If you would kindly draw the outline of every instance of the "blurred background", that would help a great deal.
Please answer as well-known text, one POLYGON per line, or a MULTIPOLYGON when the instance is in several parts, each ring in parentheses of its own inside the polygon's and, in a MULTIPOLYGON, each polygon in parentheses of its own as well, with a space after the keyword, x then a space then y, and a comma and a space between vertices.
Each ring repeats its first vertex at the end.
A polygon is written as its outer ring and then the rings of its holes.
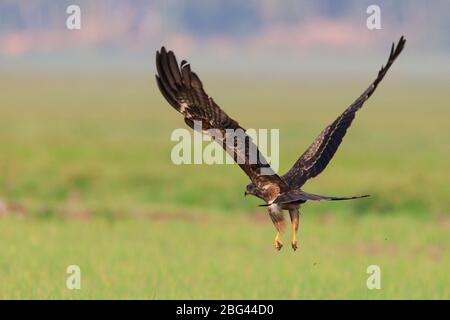
MULTIPOLYGON (((0 273, 3 298, 276 298, 449 298, 450 203, 449 84, 450 78, 449 1, 272 1, 169 0, 165 1, 5 1, 0 2, 0 225, 0 273), (407 38, 406 48, 377 90, 358 115, 336 155, 324 174, 303 186, 309 192, 342 196, 369 193, 372 197, 360 201, 304 204, 300 234, 300 252, 292 253, 288 245, 279 254, 272 246, 274 228, 257 199, 242 198, 247 178, 236 165, 174 165, 170 159, 172 130, 185 126, 182 119, 161 96, 154 80, 154 53, 163 45, 190 62, 214 100, 245 128, 280 128, 280 174, 287 170, 316 136, 365 90, 387 58, 391 44, 403 35, 407 38), (79 264, 83 272, 82 290, 69 291, 65 286, 65 268, 70 264, 79 264), (366 267, 372 264, 380 265, 384 274, 383 290, 366 289, 366 267), (81 7, 81 30, 68 30, 66 8, 73 3, 81 7), (381 30, 367 30, 368 6, 374 4, 381 8, 381 30)), ((291 236, 289 227, 284 235, 287 245, 291 236)))
POLYGON ((370 71, 369 61, 378 58, 378 52, 402 33, 407 34, 411 49, 404 70, 422 75, 448 75, 448 70, 442 68, 442 63, 448 63, 448 55, 450 48, 448 15, 450 4, 446 1, 436 1, 430 4, 419 1, 365 1, 337 0, 309 1, 287 0, 281 4, 272 0, 250 1, 210 1, 204 0, 132 1, 62 1, 42 0, 33 2, 4 0, 0 5, 1 43, 1 68, 23 68, 49 71, 66 70, 100 71, 125 70, 145 73, 150 69, 149 62, 155 50, 163 44, 177 50, 178 54, 190 56, 203 71, 226 72, 286 73, 300 75, 340 73, 344 70, 355 74, 370 71), (82 29, 74 32, 64 27, 67 17, 66 8, 72 4, 80 5, 82 13, 82 29), (367 9, 372 3, 381 7, 382 30, 371 30, 366 29, 367 9), (341 55, 338 64, 335 60, 337 55, 341 55))

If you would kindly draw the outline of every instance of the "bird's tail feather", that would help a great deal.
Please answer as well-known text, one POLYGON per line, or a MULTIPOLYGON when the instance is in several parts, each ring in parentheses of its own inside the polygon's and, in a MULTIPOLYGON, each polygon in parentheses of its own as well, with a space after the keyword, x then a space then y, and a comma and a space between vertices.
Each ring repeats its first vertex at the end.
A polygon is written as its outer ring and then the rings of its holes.
MULTIPOLYGON (((307 201, 319 201, 326 200, 330 201, 345 200, 350 200, 364 198, 371 195, 366 195, 346 197, 342 197, 326 196, 313 194, 309 193, 299 190, 294 190, 280 195, 277 199, 273 201, 273 203, 282 204, 287 204, 296 202, 307 201)), ((270 204, 260 205, 263 206, 267 206, 270 204)))

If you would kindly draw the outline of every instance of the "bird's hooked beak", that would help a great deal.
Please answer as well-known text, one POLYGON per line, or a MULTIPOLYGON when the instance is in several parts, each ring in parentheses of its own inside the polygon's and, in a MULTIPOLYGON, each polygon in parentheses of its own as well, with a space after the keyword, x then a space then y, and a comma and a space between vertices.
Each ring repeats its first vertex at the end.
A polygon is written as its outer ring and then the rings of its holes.
POLYGON ((244 196, 247 196, 248 194, 248 192, 246 191, 244 191, 244 196))

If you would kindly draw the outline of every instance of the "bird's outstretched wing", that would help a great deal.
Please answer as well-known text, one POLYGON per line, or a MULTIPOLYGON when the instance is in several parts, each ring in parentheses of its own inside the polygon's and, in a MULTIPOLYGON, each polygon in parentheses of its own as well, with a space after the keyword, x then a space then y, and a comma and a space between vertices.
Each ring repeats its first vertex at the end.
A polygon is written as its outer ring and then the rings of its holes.
POLYGON ((370 86, 364 91, 362 95, 347 108, 333 123, 326 127, 309 147, 301 156, 287 173, 282 177, 291 189, 301 187, 307 180, 320 174, 328 164, 334 155, 353 120, 357 111, 362 107, 364 103, 373 93, 395 60, 402 51, 406 40, 402 35, 397 45, 393 44, 391 50, 386 66, 382 66, 376 78, 370 86))
POLYGON ((211 129, 220 130, 220 136, 213 135, 214 139, 227 151, 249 177, 258 187, 267 189, 269 183, 280 192, 282 188, 286 186, 280 177, 273 172, 270 166, 241 126, 234 120, 227 115, 204 91, 202 83, 196 73, 191 71, 190 64, 183 60, 179 66, 173 51, 168 51, 163 47, 156 54, 156 63, 158 75, 156 75, 156 80, 162 94, 170 104, 173 107, 183 115, 186 123, 192 128, 194 128, 194 122, 200 122, 204 132, 211 129), (234 131, 241 140, 240 144, 233 138, 233 142, 227 144, 227 129, 229 133, 234 131), (241 143, 243 139, 246 143, 241 143))

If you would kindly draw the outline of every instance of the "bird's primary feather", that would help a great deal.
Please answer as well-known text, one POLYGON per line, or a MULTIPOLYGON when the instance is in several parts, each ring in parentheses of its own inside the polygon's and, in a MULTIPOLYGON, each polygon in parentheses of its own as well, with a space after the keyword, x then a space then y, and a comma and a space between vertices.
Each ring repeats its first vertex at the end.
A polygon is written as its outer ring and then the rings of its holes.
POLYGON ((291 188, 299 188, 309 179, 317 176, 324 170, 333 157, 352 122, 355 117, 356 112, 361 108, 366 100, 368 100, 384 77, 390 67, 403 49, 406 41, 402 35, 396 47, 393 43, 391 50, 386 66, 381 68, 376 78, 372 83, 333 123, 326 127, 309 147, 300 157, 289 171, 285 174, 282 177, 291 188))

